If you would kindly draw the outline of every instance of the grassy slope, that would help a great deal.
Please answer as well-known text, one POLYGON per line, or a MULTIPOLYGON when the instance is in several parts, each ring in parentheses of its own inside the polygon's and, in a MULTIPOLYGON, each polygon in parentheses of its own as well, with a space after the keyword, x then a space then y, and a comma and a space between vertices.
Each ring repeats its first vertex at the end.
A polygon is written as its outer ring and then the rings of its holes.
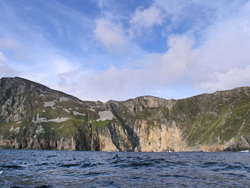
POLYGON ((208 145, 216 143, 224 144, 227 140, 228 141, 232 138, 238 139, 242 135, 249 133, 250 129, 250 116, 249 112, 250 106, 250 97, 243 92, 236 94, 236 92, 229 92, 225 91, 217 94, 205 95, 198 96, 178 101, 176 105, 175 105, 171 114, 172 118, 178 122, 183 132, 184 137, 187 139, 189 145, 193 146, 199 144, 204 144, 208 145), (207 100, 202 101, 205 97, 207 100))

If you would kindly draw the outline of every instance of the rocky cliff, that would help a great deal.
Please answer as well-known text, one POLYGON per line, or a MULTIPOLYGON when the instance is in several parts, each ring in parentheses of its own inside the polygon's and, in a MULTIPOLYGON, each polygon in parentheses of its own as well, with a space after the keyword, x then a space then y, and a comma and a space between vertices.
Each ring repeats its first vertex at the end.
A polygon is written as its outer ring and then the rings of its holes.
POLYGON ((237 88, 229 91, 219 91, 212 94, 204 94, 180 100, 167 100, 150 96, 145 96, 125 101, 108 101, 107 103, 86 101, 82 101, 74 97, 61 92, 50 89, 48 87, 20 78, 17 77, 13 78, 4 78, 0 79, 0 148, 29 149, 85 150, 92 151, 140 151, 144 152, 171 151, 229 151, 250 150, 250 87, 237 88))

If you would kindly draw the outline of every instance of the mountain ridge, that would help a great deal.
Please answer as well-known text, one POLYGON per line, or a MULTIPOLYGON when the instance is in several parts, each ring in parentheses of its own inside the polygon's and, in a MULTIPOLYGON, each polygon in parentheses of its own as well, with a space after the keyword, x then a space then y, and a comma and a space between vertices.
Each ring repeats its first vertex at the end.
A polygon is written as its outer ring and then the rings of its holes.
POLYGON ((231 90, 219 91, 209 94, 202 94, 178 100, 172 99, 169 100, 157 97, 147 95, 138 97, 124 101, 118 101, 110 100, 104 103, 100 101, 83 101, 71 95, 55 90, 51 89, 46 86, 18 77, 13 78, 0 78, 0 148, 39 149, 78 150, 103 151, 214 151, 229 151, 250 150, 250 87, 244 87, 235 88, 231 90))

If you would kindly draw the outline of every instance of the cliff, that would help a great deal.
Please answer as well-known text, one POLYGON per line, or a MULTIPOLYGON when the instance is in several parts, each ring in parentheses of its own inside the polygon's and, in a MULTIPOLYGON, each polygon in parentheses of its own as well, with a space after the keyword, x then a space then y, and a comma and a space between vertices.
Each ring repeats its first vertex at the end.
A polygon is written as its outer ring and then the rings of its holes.
POLYGON ((0 79, 0 148, 29 149, 85 150, 92 151, 140 151, 144 152, 171 151, 229 151, 250 150, 250 134, 250 87, 237 88, 229 91, 219 91, 212 94, 204 94, 180 100, 167 100, 150 96, 145 96, 125 101, 108 101, 107 103, 87 101, 82 101, 74 97, 61 92, 50 89, 48 87, 20 78, 17 77, 13 78, 4 78, 0 79))

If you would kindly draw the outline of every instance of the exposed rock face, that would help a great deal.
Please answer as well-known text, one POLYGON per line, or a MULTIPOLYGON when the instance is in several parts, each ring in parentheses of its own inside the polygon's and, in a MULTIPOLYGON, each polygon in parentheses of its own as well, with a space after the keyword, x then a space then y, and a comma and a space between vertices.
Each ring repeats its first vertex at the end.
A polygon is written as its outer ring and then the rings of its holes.
POLYGON ((229 91, 221 91, 210 94, 205 94, 181 100, 167 100, 160 98, 149 96, 145 96, 125 101, 110 101, 106 103, 86 101, 82 101, 74 97, 33 82, 20 78, 2 78, 0 81, 0 148, 29 149, 83 150, 94 151, 143 151, 147 152, 178 151, 237 151, 250 149, 250 88, 246 87, 234 89, 229 91))

